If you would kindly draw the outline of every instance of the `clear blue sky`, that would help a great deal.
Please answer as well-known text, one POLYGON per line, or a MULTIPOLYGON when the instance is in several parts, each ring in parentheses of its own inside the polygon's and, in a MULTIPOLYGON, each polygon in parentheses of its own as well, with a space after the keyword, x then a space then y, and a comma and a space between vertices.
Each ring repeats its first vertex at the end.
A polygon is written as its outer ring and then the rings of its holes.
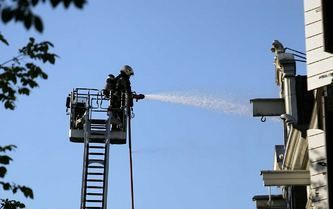
MULTIPOLYGON (((107 74, 112 73, 117 74, 122 65, 129 64, 135 69, 135 75, 132 81, 133 89, 141 93, 180 92, 198 91, 214 94, 221 98, 231 98, 248 105, 251 98, 266 97, 278 97, 278 88, 275 84, 273 55, 270 51, 272 40, 277 39, 289 47, 304 51, 304 33, 303 2, 286 0, 256 0, 250 1, 200 0, 130 0, 114 1, 101 0, 89 2, 82 11, 72 8, 68 11, 61 8, 53 10, 48 6, 39 7, 46 27, 42 35, 25 31, 21 25, 15 24, 1 25, 1 31, 11 43, 10 47, 0 46, 1 60, 5 61, 15 54, 15 49, 23 45, 30 36, 37 36, 38 40, 51 40, 56 46, 54 50, 60 57, 55 66, 45 66, 50 79, 40 82, 40 88, 33 91, 30 97, 20 96, 15 111, 0 109, 1 144, 15 144, 19 147, 13 155, 14 159, 6 179, 31 186, 35 193, 35 199, 31 201, 25 200, 20 194, 15 197, 26 202, 30 209, 79 209, 80 198, 83 146, 68 142, 68 130, 69 122, 65 112, 65 98, 72 88, 79 87, 102 88, 107 74)), ((223 208, 246 209, 256 208, 251 198, 258 194, 269 194, 263 185, 260 170, 272 168, 274 145, 283 143, 282 124, 274 121, 263 123, 257 118, 228 114, 187 106, 150 101, 143 101, 134 105, 136 116, 133 121, 134 176, 137 209, 219 209, 223 208)), ((111 151, 108 209, 130 209, 128 146, 112 146, 111 151)), ((299 66, 298 72, 305 74, 304 66, 299 66)))

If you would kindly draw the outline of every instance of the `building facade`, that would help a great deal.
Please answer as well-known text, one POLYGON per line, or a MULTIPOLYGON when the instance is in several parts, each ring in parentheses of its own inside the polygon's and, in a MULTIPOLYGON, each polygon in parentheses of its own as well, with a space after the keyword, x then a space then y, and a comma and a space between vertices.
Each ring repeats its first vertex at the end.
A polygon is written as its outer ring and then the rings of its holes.
POLYGON ((277 186, 281 188, 281 195, 257 195, 253 197, 257 207, 261 209, 269 208, 294 209, 324 209, 333 208, 331 195, 332 191, 330 184, 332 174, 329 171, 328 166, 330 162, 330 150, 332 145, 333 135, 333 43, 333 2, 328 0, 304 0, 306 54, 285 47, 278 41, 274 41, 272 48, 274 54, 275 65, 276 83, 280 88, 280 98, 263 98, 250 100, 253 104, 253 115, 263 117, 278 116, 282 119, 284 127, 284 139, 281 140, 281 144, 275 146, 274 161, 273 169, 261 171, 265 186, 277 186), (296 75, 296 65, 297 61, 306 61, 307 67, 307 75, 296 75))

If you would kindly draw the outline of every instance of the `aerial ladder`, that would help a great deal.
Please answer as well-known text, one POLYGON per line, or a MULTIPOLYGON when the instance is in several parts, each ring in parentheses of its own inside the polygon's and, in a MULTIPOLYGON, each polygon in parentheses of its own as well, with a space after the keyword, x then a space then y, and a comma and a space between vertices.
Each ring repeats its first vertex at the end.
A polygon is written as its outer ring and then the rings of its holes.
POLYGON ((130 99, 143 99, 144 95, 140 94, 123 92, 121 96, 121 103, 120 107, 114 108, 110 105, 113 98, 105 97, 102 90, 86 88, 75 88, 68 96, 66 102, 67 111, 70 116, 69 140, 72 142, 84 144, 82 180, 81 195, 81 204, 80 209, 107 209, 108 174, 109 170, 109 155, 110 144, 126 144, 128 138, 130 161, 131 193, 132 209, 134 209, 133 178, 132 171, 131 138, 131 127, 132 107, 129 106, 130 99))

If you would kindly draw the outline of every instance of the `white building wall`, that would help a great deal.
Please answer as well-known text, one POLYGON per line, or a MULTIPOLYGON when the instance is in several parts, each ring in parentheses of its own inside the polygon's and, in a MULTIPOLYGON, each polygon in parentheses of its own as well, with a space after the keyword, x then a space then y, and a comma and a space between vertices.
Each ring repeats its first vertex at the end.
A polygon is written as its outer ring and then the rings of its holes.
POLYGON ((310 182, 311 180, 310 189, 310 196, 311 204, 312 208, 317 209, 329 209, 328 202, 327 165, 326 145, 325 140, 325 132, 319 129, 309 129, 307 132, 309 160, 310 182))
POLYGON ((307 59, 308 90, 312 90, 318 88, 331 84, 333 79, 333 54, 328 53, 324 51, 323 26, 322 9, 321 4, 321 0, 304 0, 305 26, 306 49, 307 59))

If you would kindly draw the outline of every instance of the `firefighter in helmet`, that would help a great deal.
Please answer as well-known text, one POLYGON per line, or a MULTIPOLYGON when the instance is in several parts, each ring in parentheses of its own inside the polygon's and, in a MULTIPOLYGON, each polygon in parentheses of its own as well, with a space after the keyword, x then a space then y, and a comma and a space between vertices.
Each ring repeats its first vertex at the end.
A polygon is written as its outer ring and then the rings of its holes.
POLYGON ((131 86, 130 77, 134 75, 134 72, 132 68, 128 65, 124 65, 120 70, 120 74, 116 77, 114 77, 111 73, 108 77, 106 81, 105 89, 103 91, 104 95, 108 95, 107 94, 111 95, 110 101, 110 105, 112 112, 112 114, 114 119, 118 120, 118 122, 117 123, 113 125, 113 129, 118 129, 123 125, 120 123, 124 121, 123 115, 124 117, 123 111, 124 110, 120 108, 125 104, 129 105, 126 107, 132 107, 133 105, 133 100, 131 86))

